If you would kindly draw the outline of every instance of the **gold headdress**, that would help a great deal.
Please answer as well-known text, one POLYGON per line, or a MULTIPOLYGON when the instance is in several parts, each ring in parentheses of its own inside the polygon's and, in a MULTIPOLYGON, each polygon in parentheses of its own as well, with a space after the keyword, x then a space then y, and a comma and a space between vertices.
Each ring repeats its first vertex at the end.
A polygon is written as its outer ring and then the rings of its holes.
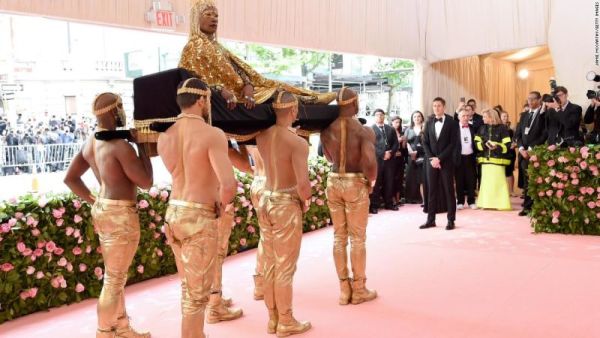
POLYGON ((115 109, 117 109, 120 104, 122 104, 122 101, 119 95, 113 93, 107 92, 106 93, 102 93, 96 96, 96 97, 93 102, 92 107, 92 111, 95 116, 103 115, 112 111, 115 109), (97 109, 96 104, 98 100, 101 96, 106 95, 106 94, 110 94, 111 95, 115 98, 115 102, 105 107, 97 109))
POLYGON ((343 100, 343 94, 347 88, 348 87, 342 87, 338 93, 337 97, 338 105, 339 106, 343 106, 347 105, 356 101, 358 97, 358 95, 346 100, 343 100))
POLYGON ((280 91, 275 101, 272 105, 274 109, 285 109, 298 106, 298 101, 296 97, 294 95, 294 100, 290 102, 284 103, 281 102, 282 95, 286 92, 284 91, 280 91))
POLYGON ((200 17, 205 10, 212 8, 217 8, 216 4, 214 0, 197 0, 193 5, 190 14, 190 36, 194 35, 203 34, 200 30, 199 21, 200 17))

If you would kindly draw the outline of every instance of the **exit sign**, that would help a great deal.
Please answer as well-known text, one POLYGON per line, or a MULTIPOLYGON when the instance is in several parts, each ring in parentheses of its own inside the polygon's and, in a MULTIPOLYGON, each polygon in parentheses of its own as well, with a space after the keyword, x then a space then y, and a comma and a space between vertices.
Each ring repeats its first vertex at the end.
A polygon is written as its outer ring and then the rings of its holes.
POLYGON ((156 26, 162 28, 171 29, 175 28, 174 16, 174 12, 161 10, 157 10, 155 14, 155 20, 156 26))

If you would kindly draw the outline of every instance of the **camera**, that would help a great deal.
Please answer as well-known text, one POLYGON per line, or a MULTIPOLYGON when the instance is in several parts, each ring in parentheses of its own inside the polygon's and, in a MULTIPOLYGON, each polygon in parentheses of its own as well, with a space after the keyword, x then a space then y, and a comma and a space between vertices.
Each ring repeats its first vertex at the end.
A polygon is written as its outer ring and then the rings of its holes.
POLYGON ((557 97, 557 87, 558 87, 555 79, 551 78, 549 81, 551 92, 550 94, 543 94, 542 97, 542 102, 547 103, 560 102, 560 101, 557 97))
MULTIPOLYGON (((588 81, 600 82, 600 75, 598 75, 593 71, 591 71, 587 73, 586 78, 588 81)), ((588 99, 592 99, 596 98, 596 99, 600 98, 600 91, 588 90, 586 94, 586 95, 588 99)), ((600 89, 600 85, 596 88, 600 89)))

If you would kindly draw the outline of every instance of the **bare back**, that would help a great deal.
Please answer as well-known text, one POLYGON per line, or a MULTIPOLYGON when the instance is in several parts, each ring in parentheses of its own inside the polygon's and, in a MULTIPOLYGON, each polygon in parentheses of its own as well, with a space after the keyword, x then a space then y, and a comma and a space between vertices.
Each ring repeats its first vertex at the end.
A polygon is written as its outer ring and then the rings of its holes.
POLYGON ((307 164, 308 148, 306 141, 286 128, 275 125, 259 134, 256 138, 257 146, 264 163, 264 169, 267 178, 266 183, 266 188, 273 191, 292 188, 296 187, 300 180, 302 185, 308 179, 308 168, 307 164))
POLYGON ((121 139, 108 141, 103 141, 95 140, 93 136, 88 139, 82 150, 82 156, 89 165, 101 185, 100 197, 109 199, 122 200, 136 200, 137 185, 132 181, 128 175, 131 166, 141 165, 140 161, 136 156, 134 148, 126 141, 121 139), (133 159, 136 163, 129 162, 133 159))
POLYGON ((345 120, 346 130, 345 161, 345 172, 352 173, 364 173, 366 176, 364 161, 370 161, 370 157, 368 144, 372 142, 368 133, 356 119, 346 117, 342 117, 337 119, 326 129, 321 132, 321 140, 324 154, 329 161, 333 163, 333 172, 340 172, 342 133, 342 120, 345 120))
POLYGON ((230 175, 233 176, 233 170, 227 158, 227 143, 224 133, 220 130, 209 125, 202 121, 194 119, 179 119, 173 126, 159 136, 157 148, 159 154, 172 177, 172 198, 191 202, 213 204, 219 201, 219 188, 220 184, 219 167, 224 165, 229 167, 230 175), (220 157, 224 156, 226 162, 220 157))

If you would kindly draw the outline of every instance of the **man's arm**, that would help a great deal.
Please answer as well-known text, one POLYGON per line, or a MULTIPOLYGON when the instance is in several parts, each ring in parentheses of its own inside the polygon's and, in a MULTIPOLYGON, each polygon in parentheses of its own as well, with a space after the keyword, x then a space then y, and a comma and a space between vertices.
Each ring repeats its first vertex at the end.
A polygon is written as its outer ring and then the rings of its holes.
POLYGON ((125 141, 121 141, 124 143, 118 146, 117 157, 125 174, 134 184, 143 189, 150 189, 153 183, 153 172, 149 156, 148 155, 144 146, 138 146, 138 151, 139 155, 137 155, 134 149, 125 141))
POLYGON ((233 171, 232 165, 228 155, 228 147, 227 140, 224 133, 220 130, 215 129, 214 132, 213 142, 211 142, 208 152, 209 160, 220 184, 220 201, 222 205, 228 205, 233 199, 237 190, 237 183, 233 171))
POLYGON ((323 156, 327 159, 328 162, 333 163, 333 160, 326 146, 325 147, 326 142, 324 134, 324 132, 323 131, 320 135, 320 144, 323 156))
POLYGON ((86 186, 81 178, 86 171, 90 168, 89 163, 84 159, 81 150, 73 159, 68 167, 64 182, 69 188, 74 193, 79 197, 84 200, 91 204, 95 203, 95 199, 92 195, 91 192, 87 186, 86 186))
POLYGON ((294 172, 296 178, 297 188, 298 193, 302 201, 306 201, 312 196, 312 192, 308 172, 308 162, 309 149, 307 143, 303 140, 298 140, 294 146, 295 149, 292 149, 292 164, 294 172))
POLYGON ((445 162, 451 160, 458 145, 457 140, 458 142, 458 129, 457 131, 458 123, 452 119, 449 124, 450 128, 450 134, 449 145, 442 151, 438 157, 440 161, 445 162))
POLYGON ((377 177, 377 161, 375 155, 375 149, 374 145, 375 141, 375 135, 372 129, 364 128, 363 132, 361 144, 361 168, 363 173, 366 177, 369 183, 375 182, 377 177))

